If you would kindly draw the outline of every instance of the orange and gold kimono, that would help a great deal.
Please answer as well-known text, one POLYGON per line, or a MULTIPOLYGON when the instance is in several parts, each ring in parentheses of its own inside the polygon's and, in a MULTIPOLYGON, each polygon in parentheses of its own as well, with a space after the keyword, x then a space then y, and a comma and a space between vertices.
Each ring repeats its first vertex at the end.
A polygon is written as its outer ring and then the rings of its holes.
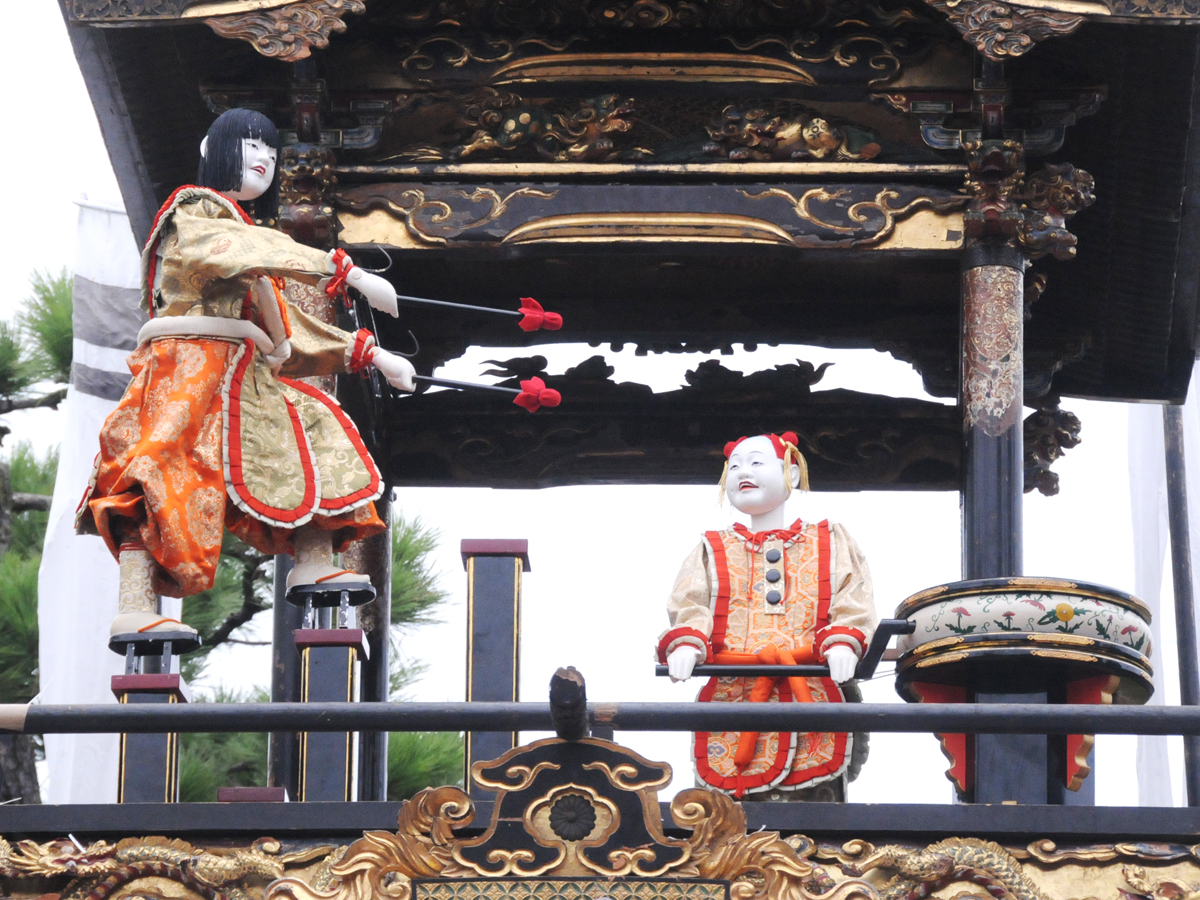
MULTIPOLYGON (((877 624, 869 570, 858 546, 841 525, 797 521, 787 529, 754 533, 739 524, 728 530, 707 532, 679 572, 668 606, 671 627, 659 638, 658 657, 664 663, 671 652, 686 643, 698 648, 708 663, 741 664, 794 662, 800 664, 824 663, 824 652, 837 642, 849 646, 861 659, 877 624)), ((735 732, 695 733, 694 754, 698 778, 709 786, 738 795, 774 790, 798 790, 840 777, 850 764, 854 735, 825 733, 764 733, 749 737, 752 756, 743 767, 734 762, 742 736, 735 732)), ((787 679, 711 678, 698 694, 700 702, 845 702, 841 687, 830 678, 787 679), (796 698, 790 680, 810 696, 796 698)))
POLYGON ((319 321, 286 301, 280 288, 288 278, 312 286, 328 275, 327 253, 298 244, 279 232, 255 226, 237 204, 214 190, 190 186, 179 189, 160 210, 143 255, 143 299, 153 313, 128 361, 134 379, 102 428, 94 475, 77 512, 77 532, 102 535, 115 557, 124 541, 141 541, 158 562, 155 590, 170 596, 188 596, 212 587, 224 528, 265 554, 288 552, 295 529, 305 525, 332 532, 336 550, 385 528, 372 503, 383 491, 382 479, 353 423, 333 399, 297 378, 355 371, 366 365, 373 338, 367 331, 351 334, 319 321), (266 356, 288 340, 292 352, 282 365, 266 356), (263 277, 271 278, 271 290, 263 295, 263 277))

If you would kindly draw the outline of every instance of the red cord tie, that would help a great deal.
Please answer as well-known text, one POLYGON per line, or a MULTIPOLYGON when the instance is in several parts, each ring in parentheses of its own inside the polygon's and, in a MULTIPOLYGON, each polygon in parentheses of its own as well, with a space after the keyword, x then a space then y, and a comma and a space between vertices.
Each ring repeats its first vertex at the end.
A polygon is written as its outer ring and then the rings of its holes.
POLYGON ((331 298, 336 298, 340 296, 348 309, 350 308, 350 301, 347 289, 347 281, 348 275, 353 266, 344 250, 339 248, 332 254, 332 261, 335 266, 335 272, 326 285, 324 291, 331 298))
POLYGON ((521 391, 513 400, 514 404, 523 407, 532 413, 543 407, 557 407, 561 402, 561 394, 556 390, 547 388, 543 380, 536 376, 528 380, 520 382, 521 391))
MULTIPOLYGON (((543 328, 547 330, 559 330, 562 326, 562 315, 552 312, 547 312, 534 298, 522 298, 519 311, 524 315, 518 326, 527 333, 543 328)), ((557 404, 543 404, 548 406, 557 404)))

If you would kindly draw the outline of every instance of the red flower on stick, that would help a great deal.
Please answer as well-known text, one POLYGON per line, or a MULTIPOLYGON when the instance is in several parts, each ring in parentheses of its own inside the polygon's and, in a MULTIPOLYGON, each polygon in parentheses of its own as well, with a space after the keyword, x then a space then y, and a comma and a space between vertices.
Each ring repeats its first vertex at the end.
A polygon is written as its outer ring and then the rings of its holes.
POLYGON ((534 298, 522 298, 519 311, 524 315, 518 326, 527 333, 544 328, 546 330, 557 330, 561 329, 563 322, 561 314, 545 311, 541 305, 534 298))
POLYGON ((536 377, 520 382, 521 392, 514 398, 513 403, 526 409, 530 412, 535 412, 542 407, 557 407, 561 402, 561 394, 556 390, 548 388, 540 377, 536 377))

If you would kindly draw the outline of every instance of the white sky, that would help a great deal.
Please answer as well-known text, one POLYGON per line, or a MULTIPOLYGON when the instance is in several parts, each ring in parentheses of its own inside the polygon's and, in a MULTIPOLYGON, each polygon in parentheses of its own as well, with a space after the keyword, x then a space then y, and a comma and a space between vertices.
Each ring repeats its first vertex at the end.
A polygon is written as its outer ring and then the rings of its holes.
MULTIPOLYGON (((688 700, 697 688, 653 677, 652 646, 666 622, 664 602, 679 565, 703 531, 730 523, 730 511, 716 507, 716 470, 711 485, 692 487, 576 487, 524 492, 477 489, 401 489, 398 506, 442 531, 436 566, 451 596, 442 623, 407 636, 404 652, 430 666, 412 699, 451 700, 464 697, 465 581, 457 548, 462 538, 529 538, 533 571, 525 577, 521 699, 543 700, 550 675, 560 665, 575 665, 586 675, 591 700, 688 700)), ((4 238, 17 263, 0 296, 0 319, 12 316, 34 269, 70 265, 74 257, 76 197, 118 201, 116 183, 55 2, 27 6, 20 40, 0 55, 0 83, 38 86, 6 93, 10 140, 0 142, 0 171, 6 172, 4 238)), ((1025 573, 1084 579, 1130 590, 1133 576, 1127 471, 1127 411, 1122 405, 1070 400, 1064 405, 1082 418, 1084 442, 1057 465, 1063 492, 1055 498, 1027 494, 1025 510, 1025 573)), ((839 520, 855 535, 871 564, 879 613, 885 617, 912 591, 959 578, 959 513, 956 493, 811 494, 792 500, 788 515, 839 520)), ((943 774, 947 764, 931 735, 874 735, 865 773, 851 787, 851 800, 879 802, 950 802, 952 792, 943 774)), ((837 363, 818 386, 922 397, 919 379, 909 366, 873 352, 784 348, 724 358, 726 365, 748 372, 795 359, 837 363)), ((1097 791, 1100 804, 1135 804, 1132 737, 1100 736, 1097 746, 1097 791)), ((617 368, 616 379, 640 381, 666 391, 682 383, 682 374, 705 356, 635 357, 631 351, 604 354, 617 368)), ((266 684, 269 680, 269 649, 240 647, 215 652, 205 686, 266 684)), ((663 799, 692 783, 687 735, 618 733, 620 742, 675 767, 675 781, 663 799)), ((58 413, 39 411, 5 416, 16 437, 46 448, 61 439, 58 413)), ((569 346, 540 349, 555 374, 599 351, 569 346)), ((1168 575, 1161 660, 1171 684, 1175 677, 1168 575)), ((442 374, 468 379, 480 372, 479 362, 504 351, 475 351, 442 374)), ((886 676, 864 687, 870 702, 899 702, 886 676)), ((1181 742, 1172 745, 1175 792, 1179 803, 1181 742)), ((269 638, 270 623, 261 621, 256 632, 269 638)), ((1178 703, 1177 684, 1166 701, 1178 703)))

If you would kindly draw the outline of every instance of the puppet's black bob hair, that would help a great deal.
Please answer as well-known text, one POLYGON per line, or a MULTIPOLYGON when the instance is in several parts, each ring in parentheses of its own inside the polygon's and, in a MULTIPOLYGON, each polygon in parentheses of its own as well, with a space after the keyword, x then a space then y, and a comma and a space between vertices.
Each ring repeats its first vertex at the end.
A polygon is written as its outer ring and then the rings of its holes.
MULTIPOLYGON (((241 141, 248 138, 261 139, 279 152, 280 140, 276 127, 265 115, 249 109, 236 108, 225 111, 213 122, 207 133, 206 153, 200 160, 197 185, 224 192, 235 191, 241 187, 243 172, 243 155, 241 141)), ((252 204, 251 215, 263 222, 276 217, 278 213, 279 191, 279 167, 277 164, 271 187, 252 204)))

